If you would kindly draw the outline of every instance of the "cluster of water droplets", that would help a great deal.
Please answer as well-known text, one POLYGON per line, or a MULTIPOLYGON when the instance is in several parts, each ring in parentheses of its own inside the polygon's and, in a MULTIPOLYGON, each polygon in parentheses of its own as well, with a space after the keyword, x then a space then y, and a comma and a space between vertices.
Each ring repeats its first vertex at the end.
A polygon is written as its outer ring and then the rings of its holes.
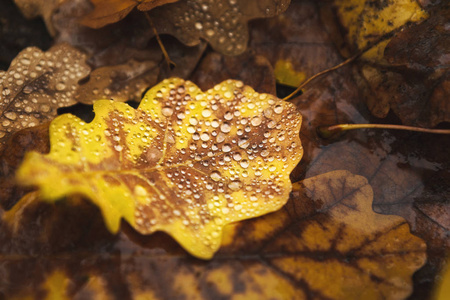
POLYGON ((289 0, 255 0, 248 1, 236 0, 187 0, 168 5, 155 10, 153 16, 160 26, 159 31, 173 34, 184 43, 190 45, 198 41, 200 37, 207 40, 212 47, 222 53, 230 55, 237 55, 241 53, 245 50, 248 38, 248 32, 247 23, 249 19, 273 16, 286 9, 289 4, 289 0), (166 23, 170 24, 162 25, 166 23))
POLYGON ((0 110, 2 114, 0 120, 0 142, 4 142, 8 135, 21 129, 37 125, 56 116, 56 108, 71 105, 75 103, 72 97, 78 81, 89 73, 90 69, 84 62, 85 56, 73 48, 67 45, 57 45, 45 53, 34 47, 26 48, 13 60, 9 69, 2 74, 0 85, 0 110))
POLYGON ((289 181, 289 173, 301 158, 302 152, 299 137, 300 115, 292 105, 267 94, 259 94, 248 88, 238 81, 227 81, 202 94, 195 85, 178 80, 165 80, 158 88, 155 99, 144 99, 142 103, 158 103, 162 114, 157 118, 159 124, 165 124, 165 141, 156 146, 158 153, 164 153, 164 157, 158 161, 157 169, 161 174, 155 181, 159 196, 148 197, 148 202, 137 206, 135 218, 141 232, 151 232, 165 223, 173 223, 180 219, 186 235, 193 235, 207 247, 216 247, 222 226, 228 223, 263 214, 277 209, 287 201, 289 181), (161 203, 161 194, 165 198, 161 203))
POLYGON ((89 81, 78 88, 74 96, 76 100, 85 103, 91 103, 100 99, 113 99, 116 101, 124 101, 133 100, 140 101, 143 93, 149 85, 154 83, 157 79, 157 72, 152 72, 158 67, 156 63, 152 61, 146 61, 140 62, 131 60, 125 64, 114 66, 101 67, 93 71, 90 76, 89 81))

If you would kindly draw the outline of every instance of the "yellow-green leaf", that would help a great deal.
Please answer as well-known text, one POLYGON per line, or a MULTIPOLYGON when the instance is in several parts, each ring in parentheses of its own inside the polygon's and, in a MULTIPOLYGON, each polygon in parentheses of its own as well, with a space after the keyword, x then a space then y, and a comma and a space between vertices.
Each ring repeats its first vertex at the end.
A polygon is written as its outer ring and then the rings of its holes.
POLYGON ((126 104, 103 100, 94 103, 95 119, 87 124, 73 115, 64 115, 57 118, 50 125, 51 151, 47 156, 33 152, 28 154, 18 172, 18 180, 27 185, 39 185, 41 198, 55 200, 66 195, 77 193, 89 197, 101 210, 108 228, 113 232, 118 232, 121 217, 143 234, 159 231, 165 231, 177 240, 187 251, 200 258, 210 258, 220 246, 223 225, 261 215, 277 210, 285 204, 291 190, 289 175, 301 158, 302 152, 299 136, 301 117, 295 106, 267 94, 259 94, 239 81, 227 80, 204 93, 193 83, 172 77, 149 90, 136 110, 126 104))

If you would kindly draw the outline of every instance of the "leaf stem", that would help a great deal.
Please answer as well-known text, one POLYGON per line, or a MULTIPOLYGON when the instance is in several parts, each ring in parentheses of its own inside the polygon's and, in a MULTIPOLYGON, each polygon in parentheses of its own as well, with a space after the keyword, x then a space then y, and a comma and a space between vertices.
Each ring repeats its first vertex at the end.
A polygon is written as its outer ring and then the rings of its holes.
POLYGON ((144 12, 143 12, 146 18, 154 33, 158 43, 164 56, 166 62, 169 68, 169 70, 176 66, 176 64, 170 59, 169 55, 164 46, 162 42, 154 24, 147 11, 146 11, 144 12))
POLYGON ((323 138, 329 138, 338 133, 344 131, 356 129, 370 129, 374 128, 383 129, 404 130, 420 132, 436 134, 450 134, 450 129, 430 129, 417 127, 400 125, 384 124, 337 124, 331 125, 318 126, 316 130, 319 136, 323 138))

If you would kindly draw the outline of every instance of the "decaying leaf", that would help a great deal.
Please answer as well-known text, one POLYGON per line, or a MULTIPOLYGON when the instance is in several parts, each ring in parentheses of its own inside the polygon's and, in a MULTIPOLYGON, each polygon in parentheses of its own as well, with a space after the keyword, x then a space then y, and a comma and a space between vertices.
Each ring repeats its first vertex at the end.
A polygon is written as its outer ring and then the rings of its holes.
MULTIPOLYGON (((346 0, 334 0, 338 17, 343 27, 347 30, 345 37, 352 52, 356 52, 363 49, 370 44, 376 42, 385 36, 409 22, 418 22, 426 19, 428 15, 415 0, 391 0, 380 2, 375 2, 368 0, 354 0, 350 1, 346 0)), ((384 61, 384 49, 389 40, 384 40, 364 54, 363 58, 367 60, 379 63, 384 61)))
POLYGON ((51 35, 53 35, 56 33, 53 25, 52 18, 53 14, 57 9, 60 5, 69 0, 14 0, 14 1, 21 11, 25 17, 31 19, 40 16, 44 19, 47 28, 51 35))
POLYGON ((248 21, 254 19, 272 17, 285 11, 289 5, 290 0, 253 0, 249 1, 245 0, 219 0, 212 3, 208 0, 202 0, 198 1, 190 0, 186 0, 158 7, 151 11, 150 14, 159 33, 165 33, 173 35, 183 43, 190 46, 198 44, 201 38, 205 40, 217 51, 226 55, 238 55, 242 53, 246 50, 248 38, 248 21))
POLYGON ((48 131, 50 122, 45 123, 34 127, 24 129, 19 131, 14 134, 7 140, 3 149, 0 153, 0 206, 6 209, 10 208, 26 194, 29 190, 17 185, 15 178, 16 171, 23 159, 26 152, 30 151, 34 151, 47 154, 50 148, 48 131))
POLYGON ((264 57, 259 55, 255 55, 249 52, 234 57, 222 55, 218 53, 213 52, 208 54, 204 57, 189 79, 197 83, 202 90, 205 90, 213 87, 215 82, 219 82, 229 78, 239 80, 244 82, 260 93, 276 94, 275 80, 272 67, 269 61, 264 57))
POLYGON ((118 242, 98 252, 77 251, 69 257, 64 253, 34 258, 7 254, 1 257, 5 284, 3 290, 6 296, 24 295, 35 295, 36 291, 49 292, 73 299, 84 299, 103 295, 135 299, 326 299, 403 299, 411 293, 411 275, 425 262, 425 243, 410 233, 408 224, 401 217, 376 214, 371 210, 372 190, 366 179, 345 171, 335 171, 296 183, 288 204, 278 212, 225 227, 223 247, 211 261, 200 261, 171 248, 178 248, 159 236, 140 236, 134 232, 133 242, 122 234, 118 242), (30 275, 20 280, 15 280, 14 274, 23 269, 27 269, 30 275))
POLYGON ((50 126, 51 153, 46 156, 33 152, 26 156, 18 174, 19 181, 28 185, 39 185, 43 199, 56 200, 64 195, 79 193, 89 197, 102 211, 108 228, 113 232, 117 232, 122 217, 141 233, 147 234, 156 231, 164 231, 170 234, 186 249, 194 255, 203 258, 210 258, 219 247, 223 228, 226 224, 262 215, 280 208, 287 200, 291 187, 289 175, 302 156, 299 134, 301 116, 293 105, 268 94, 259 94, 239 81, 228 80, 203 93, 199 88, 189 81, 173 78, 154 87, 146 94, 137 111, 123 103, 108 101, 98 101, 94 103, 95 118, 89 125, 72 115, 59 116, 50 126))
POLYGON ((318 5, 313 1, 303 1, 292 3, 284 14, 268 19, 254 21, 251 30, 251 39, 249 43, 252 51, 259 55, 266 57, 270 62, 274 70, 277 81, 282 84, 297 86, 306 79, 323 70, 334 66, 341 58, 335 51, 335 47, 323 27, 323 23, 318 12, 318 5), (272 29, 277 27, 277 31, 272 29))
POLYGON ((371 111, 376 117, 382 118, 386 117, 391 108, 404 124, 418 126, 433 127, 440 123, 450 120, 450 107, 447 102, 449 79, 449 66, 447 57, 450 50, 450 38, 445 28, 449 23, 450 7, 443 3, 429 12, 423 11, 415 0, 393 0, 377 4, 370 1, 335 1, 338 17, 341 24, 347 31, 344 38, 349 49, 348 53, 356 53, 371 43, 381 38, 385 39, 363 55, 358 65, 356 73, 358 80, 358 84, 371 111))
POLYGON ((13 133, 21 129, 34 126, 52 119, 56 116, 57 108, 71 105, 76 103, 72 97, 74 90, 77 86, 79 80, 89 74, 90 69, 85 62, 85 55, 67 44, 59 44, 45 52, 33 47, 23 50, 12 62, 10 67, 0 78, 0 148, 4 144, 7 138, 13 133))
POLYGON ((92 28, 100 28, 112 23, 118 22, 124 18, 136 7, 142 11, 147 11, 159 6, 169 3, 177 2, 179 0, 90 0, 95 7, 93 11, 83 18, 82 23, 83 24, 92 28))
POLYGON ((75 93, 74 97, 78 102, 90 104, 99 99, 111 99, 122 102, 140 99, 142 94, 148 86, 154 85, 157 80, 159 66, 153 61, 147 61, 139 62, 131 59, 128 63, 120 65, 101 67, 92 71, 89 77, 89 81, 79 86, 75 93))

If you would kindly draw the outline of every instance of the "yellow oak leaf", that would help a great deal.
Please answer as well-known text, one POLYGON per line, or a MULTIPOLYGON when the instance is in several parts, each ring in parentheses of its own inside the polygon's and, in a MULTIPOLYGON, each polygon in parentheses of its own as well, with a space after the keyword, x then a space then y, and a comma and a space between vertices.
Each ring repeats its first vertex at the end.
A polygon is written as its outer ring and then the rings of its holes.
POLYGON ((16 176, 20 183, 40 186, 40 198, 51 200, 56 200, 64 196, 77 193, 86 196, 99 206, 109 230, 117 233, 122 217, 140 233, 147 234, 157 231, 164 231, 168 233, 193 255, 204 259, 211 258, 220 246, 223 227, 227 224, 276 211, 286 203, 291 189, 289 174, 301 159, 303 152, 299 137, 301 115, 293 105, 268 94, 260 94, 239 81, 228 80, 203 93, 193 82, 171 77, 149 90, 136 110, 126 104, 101 99, 94 103, 95 119, 87 124, 71 114, 59 116, 50 125, 51 152, 46 155, 33 152, 27 154, 16 176))

